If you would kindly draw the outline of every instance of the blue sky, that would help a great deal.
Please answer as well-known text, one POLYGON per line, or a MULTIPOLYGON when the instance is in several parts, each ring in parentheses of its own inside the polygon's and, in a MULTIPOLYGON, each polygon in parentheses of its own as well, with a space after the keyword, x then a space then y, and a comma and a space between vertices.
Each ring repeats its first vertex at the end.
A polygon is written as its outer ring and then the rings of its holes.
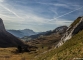
POLYGON ((0 0, 0 18, 2 18, 4 22, 6 30, 7 29, 13 29, 17 30, 22 29, 27 29, 25 28, 30 29, 31 29, 35 31, 45 31, 54 29, 59 26, 67 25, 68 26, 79 16, 83 16, 83 0, 0 0))

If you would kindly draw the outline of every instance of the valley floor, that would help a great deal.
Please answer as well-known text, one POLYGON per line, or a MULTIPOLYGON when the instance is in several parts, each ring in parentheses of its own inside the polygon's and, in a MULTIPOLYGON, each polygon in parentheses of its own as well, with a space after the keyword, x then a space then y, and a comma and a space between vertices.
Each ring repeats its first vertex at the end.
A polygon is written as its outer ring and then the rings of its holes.
POLYGON ((43 49, 39 48, 38 51, 34 51, 28 52, 18 53, 16 52, 17 48, 13 47, 14 48, 10 47, 11 48, 0 48, 0 60, 38 60, 36 59, 47 52, 49 51, 45 49, 47 49, 47 47, 46 47, 43 49))
POLYGON ((36 54, 32 54, 32 52, 28 53, 29 52, 21 53, 15 53, 16 49, 17 48, 0 48, 0 60, 33 60, 33 59, 35 55, 36 54))

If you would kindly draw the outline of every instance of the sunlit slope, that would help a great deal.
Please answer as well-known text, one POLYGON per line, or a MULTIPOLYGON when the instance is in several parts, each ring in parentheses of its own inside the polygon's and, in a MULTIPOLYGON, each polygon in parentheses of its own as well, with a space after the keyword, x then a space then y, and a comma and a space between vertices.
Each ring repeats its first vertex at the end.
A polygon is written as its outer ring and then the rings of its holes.
MULTIPOLYGON (((38 57, 37 60, 73 60, 75 58, 83 58, 83 30, 80 30, 78 33, 73 36, 72 37, 71 39, 67 41, 61 46, 59 48, 53 49, 52 50, 45 53, 38 57)), ((76 25, 79 21, 81 18, 80 17, 76 19, 71 25, 72 27, 76 25)), ((79 28, 80 28, 80 27, 79 26, 79 28)), ((72 28, 71 27, 71 29, 72 29, 72 28)))
POLYGON ((65 43, 64 44, 64 45, 60 47, 55 50, 55 53, 51 60, 56 60, 54 59, 58 60, 62 60, 60 59, 66 60, 70 60, 74 58, 83 58, 83 31, 80 32, 74 36, 69 40, 65 43))
POLYGON ((80 32, 74 36, 60 47, 55 49, 51 49, 53 50, 46 52, 48 53, 43 54, 36 59, 39 60, 45 60, 43 59, 48 60, 72 60, 74 58, 82 58, 83 56, 83 31, 80 32))

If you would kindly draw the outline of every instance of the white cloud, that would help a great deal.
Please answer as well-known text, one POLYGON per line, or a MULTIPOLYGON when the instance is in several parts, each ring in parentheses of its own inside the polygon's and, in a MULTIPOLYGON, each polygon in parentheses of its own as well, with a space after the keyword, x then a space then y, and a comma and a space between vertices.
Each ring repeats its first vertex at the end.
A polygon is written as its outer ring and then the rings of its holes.
POLYGON ((5 9, 13 14, 19 18, 20 18, 16 13, 8 8, 1 4, 0 5, 1 6, 5 9))
POLYGON ((48 21, 58 20, 57 19, 69 14, 78 10, 79 10, 83 8, 83 6, 82 6, 78 8, 66 13, 55 18, 51 20, 48 21))
MULTIPOLYGON (((50 25, 53 25, 53 24, 57 26, 65 24, 65 25, 69 25, 64 22, 70 22, 71 23, 71 21, 68 21, 68 20, 63 21, 62 19, 59 19, 59 18, 56 21, 55 18, 54 19, 46 19, 46 18, 41 17, 32 13, 26 13, 24 11, 20 11, 11 7, 12 9, 10 10, 8 7, 5 7, 6 6, 0 5, 2 7, 5 9, 5 12, 8 12, 11 13, 16 16, 11 16, 12 15, 6 14, 4 15, 4 14, 0 14, 2 17, 5 17, 5 18, 3 18, 5 20, 5 23, 7 23, 7 21, 13 22, 12 23, 21 22, 19 23, 19 26, 20 24, 30 24, 30 23, 34 23, 35 25, 44 25, 45 24, 45 25, 49 25, 50 24, 50 25), (60 23, 60 24, 57 23, 60 23), (13 10, 15 10, 13 11, 13 10), (18 13, 16 14, 16 13, 18 13), (17 14, 19 14, 17 15, 17 14), (16 12, 16 13, 15 12, 16 12), (11 16, 11 17, 10 17, 11 16), (51 21, 51 22, 50 22, 51 21)), ((53 12, 58 15, 58 13, 53 10, 52 10, 53 12)))
MULTIPOLYGON (((40 30, 44 30, 45 28, 45 30, 55 28, 56 26, 67 25, 68 26, 73 22, 70 20, 61 19, 61 17, 65 16, 75 11, 82 9, 83 7, 78 7, 80 8, 76 7, 80 5, 73 5, 60 3, 54 4, 56 3, 44 3, 38 2, 36 3, 45 4, 45 8, 47 6, 49 6, 49 8, 43 9, 42 7, 44 7, 44 5, 41 7, 40 5, 40 9, 39 7, 37 8, 38 7, 34 8, 31 4, 31 6, 25 6, 21 4, 12 3, 12 6, 11 4, 7 4, 10 2, 7 3, 3 5, 4 4, 0 4, 0 17, 3 18, 5 24, 7 29, 11 29, 9 28, 14 29, 12 28, 16 29, 15 28, 17 29, 22 28, 32 28, 34 29, 38 28, 36 29, 40 28, 40 30), (45 16, 48 14, 50 16, 53 18, 46 18, 41 16, 42 13, 43 15, 45 11, 47 14, 45 16), (57 11, 60 9, 63 8, 70 9, 67 11, 63 10, 66 12, 61 11, 61 12, 64 12, 61 14, 59 13, 60 11, 57 11), (52 12, 54 15, 51 16, 52 15, 48 12, 52 12), (47 12, 46 11, 49 9, 49 11, 47 12), (76 10, 73 10, 74 9, 76 10), (37 13, 39 14, 36 14, 37 13)), ((5 0, 0 0, 0 2, 2 2, 5 0)), ((32 2, 35 3, 37 2, 32 2)), ((19 2, 21 2, 20 0, 19 2)))
POLYGON ((35 2, 38 3, 47 5, 51 5, 58 6, 68 7, 68 5, 60 3, 46 3, 42 2, 44 3, 39 2, 35 2))
POLYGON ((0 2, 4 2, 4 0, 0 0, 0 2))

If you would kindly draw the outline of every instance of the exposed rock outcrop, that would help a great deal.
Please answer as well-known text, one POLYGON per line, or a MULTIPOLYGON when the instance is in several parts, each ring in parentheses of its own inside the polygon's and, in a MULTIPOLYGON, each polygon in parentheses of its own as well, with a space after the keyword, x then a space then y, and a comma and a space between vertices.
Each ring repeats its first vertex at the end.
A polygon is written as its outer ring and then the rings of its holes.
POLYGON ((20 46, 23 45, 25 44, 19 39, 14 36, 5 30, 5 29, 2 19, 0 17, 0 47, 12 47, 20 45, 20 46))
POLYGON ((0 32, 5 31, 5 29, 2 19, 0 17, 0 32))
POLYGON ((78 17, 70 26, 67 30, 63 37, 62 37, 60 41, 56 46, 57 47, 61 46, 61 45, 71 38, 72 36, 76 34, 80 31, 83 30, 83 17, 78 17))

